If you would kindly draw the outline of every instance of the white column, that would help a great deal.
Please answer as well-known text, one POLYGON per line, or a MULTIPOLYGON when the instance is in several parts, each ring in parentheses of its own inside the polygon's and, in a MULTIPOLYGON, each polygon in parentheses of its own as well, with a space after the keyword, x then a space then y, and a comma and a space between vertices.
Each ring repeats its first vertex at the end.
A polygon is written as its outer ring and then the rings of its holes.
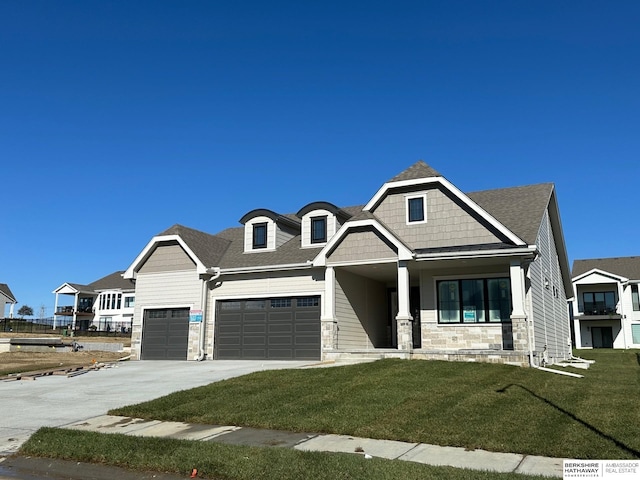
POLYGON ((57 327, 57 317, 56 312, 58 311, 58 307, 59 295, 56 291, 55 297, 54 316, 53 329, 54 331, 57 327))
POLYGON ((624 313, 623 301, 624 287, 621 282, 617 282, 618 290, 618 299, 619 307, 618 312, 621 316, 620 322, 621 330, 623 341, 623 348, 626 349, 628 348, 626 332, 626 323, 625 321, 626 317, 624 313))
POLYGON ((77 315, 78 303, 79 293, 74 294, 74 305, 73 310, 72 325, 71 332, 70 336, 75 336, 75 332, 77 315))
POLYGON ((322 302, 321 335, 322 350, 336 350, 338 347, 338 327, 335 312, 335 271, 333 266, 327 266, 325 270, 325 282, 324 297, 322 302))
POLYGON ((406 261, 398 261, 398 268, 397 290, 398 298, 398 313, 396 317, 397 325, 397 340, 398 350, 411 351, 413 347, 412 330, 412 317, 410 311, 410 282, 408 266, 406 261))
POLYGON ((513 307, 511 317, 526 318, 525 301, 525 290, 524 273, 520 261, 512 261, 510 265, 510 273, 511 291, 513 307))

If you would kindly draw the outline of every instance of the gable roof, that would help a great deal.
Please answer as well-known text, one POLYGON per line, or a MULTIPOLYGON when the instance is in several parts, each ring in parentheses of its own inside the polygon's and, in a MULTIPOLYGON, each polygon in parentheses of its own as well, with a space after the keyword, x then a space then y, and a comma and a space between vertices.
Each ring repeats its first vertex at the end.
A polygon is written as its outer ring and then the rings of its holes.
POLYGON ((8 285, 4 283, 0 283, 0 293, 4 294, 12 303, 17 303, 17 301, 15 298, 8 285))
POLYGON ((636 256, 628 257, 617 257, 574 260, 571 274, 574 279, 577 277, 589 272, 594 269, 610 273, 632 280, 640 280, 640 257, 636 256))

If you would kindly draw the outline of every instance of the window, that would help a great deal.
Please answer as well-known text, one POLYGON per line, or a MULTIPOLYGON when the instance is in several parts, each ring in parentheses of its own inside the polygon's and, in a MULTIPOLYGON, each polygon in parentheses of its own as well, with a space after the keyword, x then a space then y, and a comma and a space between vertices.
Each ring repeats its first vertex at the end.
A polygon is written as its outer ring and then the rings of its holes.
POLYGON ((615 292, 611 291, 607 292, 583 292, 583 310, 585 314, 592 315, 602 315, 616 313, 616 297, 615 292))
POLYGON ((327 216, 323 216, 319 217, 311 217, 311 243, 325 243, 327 240, 327 216))
POLYGON ((425 209, 426 199, 426 193, 418 196, 407 197, 407 223, 418 223, 426 221, 425 209))
POLYGON ((640 324, 632 324, 631 329, 632 327, 632 342, 635 344, 640 344, 640 324))
POLYGON ((267 223, 257 223, 253 225, 253 249, 266 248, 267 246, 267 223))
POLYGON ((291 306, 291 299, 289 298, 279 298, 277 299, 271 299, 271 308, 290 308, 291 306))
POLYGON ((437 282, 438 305, 439 323, 482 323, 491 322, 495 323, 509 321, 512 309, 509 278, 492 278, 488 279, 466 279, 441 281, 437 282))
POLYGON ((640 311, 640 299, 638 289, 638 285, 636 284, 632 284, 631 287, 632 299, 633 311, 640 311))
POLYGON ((314 307, 319 306, 319 298, 317 297, 302 297, 297 299, 297 307, 314 307))
POLYGON ((135 297, 131 296, 125 296, 124 301, 124 307, 126 308, 130 308, 135 306, 135 297))

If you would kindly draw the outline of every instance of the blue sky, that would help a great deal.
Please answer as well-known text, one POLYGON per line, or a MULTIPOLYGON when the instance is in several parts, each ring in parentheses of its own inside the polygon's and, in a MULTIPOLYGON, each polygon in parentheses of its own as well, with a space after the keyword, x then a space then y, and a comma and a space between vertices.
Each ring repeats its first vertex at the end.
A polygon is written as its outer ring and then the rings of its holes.
POLYGON ((637 220, 640 137, 640 1, 319 1, 53 1, 5 0, 0 2, 0 165, 3 199, 0 233, 0 283, 8 283, 19 303, 51 316, 56 298, 51 292, 64 282, 89 283, 117 270, 125 270, 154 235, 177 223, 212 233, 234 225, 252 208, 267 208, 283 213, 295 212, 310 201, 326 200, 342 207, 366 203, 384 182, 422 158, 465 192, 545 182, 555 182, 570 259, 637 255, 640 230, 637 220))

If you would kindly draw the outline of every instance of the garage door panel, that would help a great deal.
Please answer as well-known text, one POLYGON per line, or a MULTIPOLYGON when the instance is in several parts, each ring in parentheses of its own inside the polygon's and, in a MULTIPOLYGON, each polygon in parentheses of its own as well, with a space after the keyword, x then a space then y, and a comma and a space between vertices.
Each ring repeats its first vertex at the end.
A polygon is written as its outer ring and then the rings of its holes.
POLYGON ((217 301, 215 343, 215 357, 219 359, 305 359, 316 360, 320 359, 320 304, 319 297, 306 297, 301 301, 295 298, 276 298, 272 299, 217 301), (303 306, 298 308, 296 304, 300 302, 303 306))
POLYGON ((145 311, 143 321, 143 331, 141 349, 141 359, 146 360, 185 360, 187 356, 187 351, 189 327, 189 308, 183 309, 154 309, 145 311))

